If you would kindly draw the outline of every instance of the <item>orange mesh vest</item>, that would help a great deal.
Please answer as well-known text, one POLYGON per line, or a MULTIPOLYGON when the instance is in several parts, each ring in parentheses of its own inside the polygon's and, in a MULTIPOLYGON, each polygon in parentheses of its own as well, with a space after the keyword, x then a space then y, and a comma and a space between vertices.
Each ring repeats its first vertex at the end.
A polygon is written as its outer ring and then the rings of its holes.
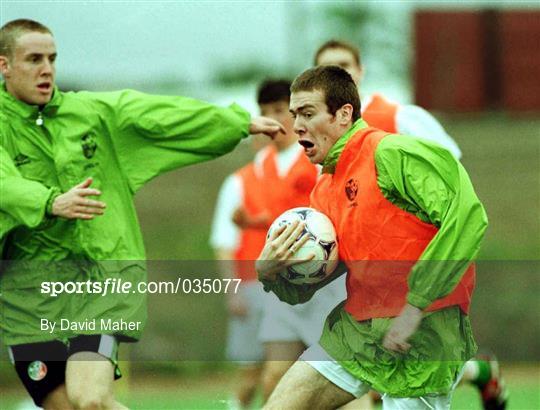
MULTIPOLYGON (((309 205, 309 196, 316 182, 318 170, 301 151, 297 158, 284 177, 278 174, 277 164, 277 153, 274 147, 266 147, 261 165, 251 163, 236 172, 242 182, 244 195, 242 204, 246 212, 253 216, 265 213, 269 214, 271 221, 288 209, 296 207, 309 205)), ((258 257, 265 243, 268 226, 265 228, 241 230, 240 243, 235 254, 237 277, 243 280, 256 280, 257 276, 254 267, 254 262, 258 257)))
MULTIPOLYGON (((411 269, 438 230, 435 226, 422 221, 414 215, 399 208, 386 199, 378 187, 375 163, 375 150, 379 143, 388 133, 370 127, 358 131, 347 143, 337 164, 334 175, 323 174, 313 191, 311 198, 312 206, 327 214, 335 225, 339 242, 339 255, 348 267, 347 285, 348 296, 345 308, 356 320, 397 316, 405 304, 408 290, 407 279, 411 269)), ((467 314, 474 286, 474 265, 470 265, 460 282, 451 294, 435 302, 426 309, 432 311, 457 304, 467 314)))
POLYGON ((396 133, 397 131, 396 117, 398 105, 388 101, 378 94, 374 94, 371 100, 362 113, 362 118, 372 127, 377 128, 392 133, 396 133))

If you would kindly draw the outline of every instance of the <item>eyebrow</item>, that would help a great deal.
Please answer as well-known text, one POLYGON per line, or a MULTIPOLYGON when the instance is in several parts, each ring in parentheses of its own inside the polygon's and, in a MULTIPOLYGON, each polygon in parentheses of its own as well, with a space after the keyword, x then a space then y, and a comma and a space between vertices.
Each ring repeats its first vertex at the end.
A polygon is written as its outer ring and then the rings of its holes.
POLYGON ((296 110, 290 109, 289 110, 290 113, 293 114, 296 112, 302 111, 309 108, 315 108, 315 106, 311 104, 304 104, 304 105, 297 107, 296 110))
POLYGON ((26 56, 25 58, 39 57, 44 56, 49 57, 47 58, 53 57, 57 58, 57 54, 56 52, 51 54, 41 53, 31 53, 27 55, 26 56))

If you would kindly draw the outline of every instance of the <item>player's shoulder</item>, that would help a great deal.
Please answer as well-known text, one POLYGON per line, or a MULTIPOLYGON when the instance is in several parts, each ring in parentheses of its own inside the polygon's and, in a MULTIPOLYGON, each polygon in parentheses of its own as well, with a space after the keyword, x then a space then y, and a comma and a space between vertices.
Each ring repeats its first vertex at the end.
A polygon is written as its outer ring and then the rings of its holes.
POLYGON ((428 149, 434 148, 433 144, 428 143, 423 139, 414 136, 399 134, 389 134, 383 138, 378 145, 376 152, 380 154, 383 153, 401 153, 405 154, 410 153, 414 153, 428 149))
POLYGON ((404 103, 397 100, 381 93, 373 93, 365 99, 366 101, 366 106, 371 104, 376 105, 391 105, 395 106, 398 110, 398 115, 400 114, 404 115, 419 119, 429 119, 433 120, 435 118, 427 110, 417 105, 408 103, 404 103))
POLYGON ((371 94, 370 99, 373 101, 380 101, 393 104, 400 104, 400 102, 384 94, 379 92, 374 92, 376 93, 371 94))
POLYGON ((77 90, 72 90, 68 91, 60 91, 60 111, 81 111, 88 110, 95 111, 97 107, 95 103, 98 99, 97 97, 99 93, 91 91, 77 90))
POLYGON ((375 92, 366 96, 362 98, 362 105, 366 107, 393 106, 401 107, 399 106, 403 105, 398 101, 379 92, 375 92))
POLYGON ((375 152, 376 161, 394 162, 399 161, 426 162, 436 163, 449 161, 454 163, 455 159, 449 151, 440 145, 432 142, 425 139, 407 135, 395 134, 390 134, 381 140, 375 152))
POLYGON ((62 92, 62 105, 75 105, 79 104, 91 106, 94 109, 99 109, 99 107, 111 107, 123 102, 125 104, 131 101, 136 101, 137 99, 150 95, 139 91, 131 89, 120 89, 122 90, 108 91, 98 91, 78 90, 62 92))
POLYGON ((382 138, 377 147, 376 153, 386 152, 401 151, 406 151, 412 149, 416 144, 416 138, 402 135, 400 134, 389 134, 382 138))

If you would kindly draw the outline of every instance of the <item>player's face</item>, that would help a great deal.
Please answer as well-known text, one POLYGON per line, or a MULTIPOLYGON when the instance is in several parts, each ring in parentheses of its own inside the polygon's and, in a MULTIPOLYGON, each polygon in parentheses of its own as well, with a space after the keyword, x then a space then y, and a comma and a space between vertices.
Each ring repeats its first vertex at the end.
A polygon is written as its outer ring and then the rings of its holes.
POLYGON ((289 111, 289 101, 285 101, 284 100, 270 103, 260 104, 261 115, 271 118, 281 123, 285 129, 286 133, 285 135, 281 134, 277 135, 274 142, 278 150, 287 147, 296 141, 296 136, 293 127, 293 120, 289 111))
POLYGON ((11 56, 0 56, 0 69, 5 80, 7 91, 16 98, 28 104, 35 105, 43 105, 49 102, 53 93, 55 77, 55 69, 56 49, 53 37, 49 34, 37 32, 29 32, 21 35, 16 41, 14 50, 11 56))
POLYGON ((333 65, 341 67, 349 73, 357 86, 360 86, 360 82, 363 74, 362 67, 358 65, 352 53, 346 49, 340 48, 329 48, 322 52, 317 59, 317 65, 333 65))
POLYGON ((325 100, 323 92, 318 90, 312 91, 304 91, 296 92, 291 94, 290 111, 294 119, 294 131, 298 136, 298 141, 304 148, 305 153, 313 164, 321 164, 326 157, 330 149, 341 135, 343 131, 338 122, 336 116, 329 113, 325 100))

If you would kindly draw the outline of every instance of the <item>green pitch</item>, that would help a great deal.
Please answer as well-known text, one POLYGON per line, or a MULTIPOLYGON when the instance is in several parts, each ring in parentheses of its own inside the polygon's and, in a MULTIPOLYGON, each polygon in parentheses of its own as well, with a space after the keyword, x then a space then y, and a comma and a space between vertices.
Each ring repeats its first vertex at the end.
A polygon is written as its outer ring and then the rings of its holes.
MULTIPOLYGON (((227 409, 227 400, 230 396, 230 383, 224 382, 219 382, 213 378, 207 379, 198 377, 192 387, 191 382, 181 379, 182 387, 174 388, 174 380, 167 379, 161 386, 153 380, 139 380, 129 393, 125 393, 118 398, 132 409, 150 410, 177 409, 227 409)), ((509 387, 510 395, 508 410, 535 410, 540 409, 540 399, 539 370, 537 366, 524 371, 514 372, 508 372, 507 383, 509 387)), ((477 391, 472 386, 460 386, 455 394, 452 407, 453 410, 481 410, 480 398, 477 391)), ((21 388, 16 390, 10 387, 10 393, 0 390, 0 410, 16 410, 19 403, 26 398, 21 388)))

